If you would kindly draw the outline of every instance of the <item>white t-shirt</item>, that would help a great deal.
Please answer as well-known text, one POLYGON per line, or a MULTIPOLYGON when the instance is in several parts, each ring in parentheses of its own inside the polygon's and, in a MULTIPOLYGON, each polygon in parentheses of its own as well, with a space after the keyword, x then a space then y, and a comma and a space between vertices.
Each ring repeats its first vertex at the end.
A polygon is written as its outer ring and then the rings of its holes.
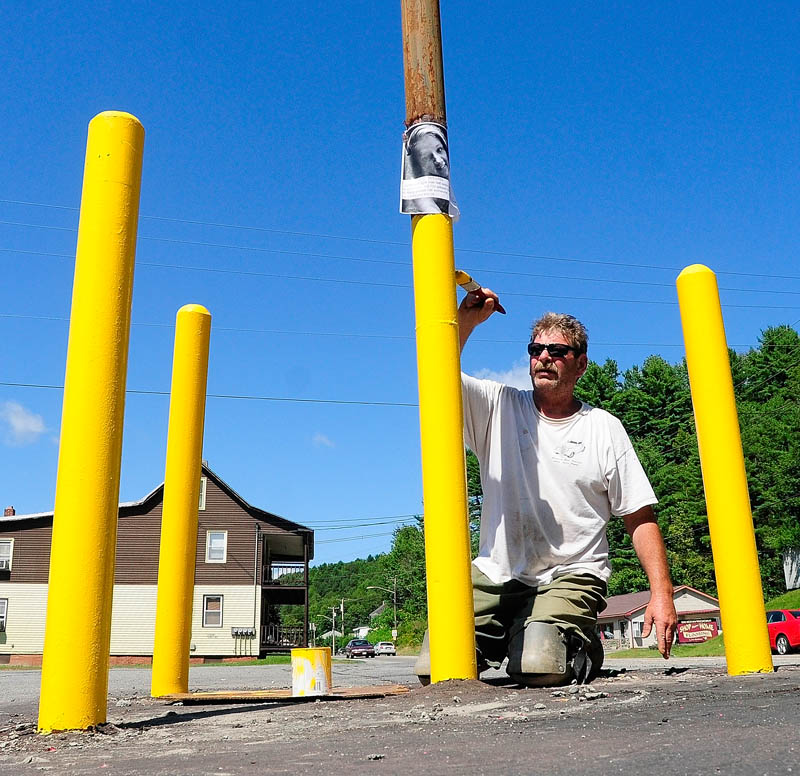
POLYGON ((563 419, 550 419, 536 410, 532 392, 462 374, 465 440, 480 462, 483 493, 479 554, 473 563, 496 584, 515 579, 532 586, 547 584, 564 573, 588 573, 607 581, 611 573, 606 528, 610 515, 625 516, 658 501, 621 423, 613 415, 584 403, 574 415, 563 419))

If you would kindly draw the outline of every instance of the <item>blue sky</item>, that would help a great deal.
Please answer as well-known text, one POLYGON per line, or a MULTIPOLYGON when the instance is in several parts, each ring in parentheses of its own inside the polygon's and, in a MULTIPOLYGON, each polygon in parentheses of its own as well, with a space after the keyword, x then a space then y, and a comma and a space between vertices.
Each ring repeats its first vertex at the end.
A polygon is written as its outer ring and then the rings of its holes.
MULTIPOLYGON (((399 2, 299 3, 30 3, 23 14, 2 13, 0 101, 5 108, 0 166, 0 501, 24 514, 53 508, 62 396, 60 390, 32 387, 63 384, 74 255, 87 125, 98 112, 114 108, 136 114, 145 126, 146 140, 127 387, 133 391, 169 391, 174 314, 183 303, 202 303, 213 313, 209 393, 266 399, 208 398, 204 454, 213 469, 253 504, 318 529, 316 562, 346 560, 388 550, 396 517, 421 512, 417 402, 409 219, 397 212, 404 102, 399 2)), ((684 355, 673 281, 683 266, 702 261, 718 272, 729 344, 753 346, 764 327, 800 321, 800 274, 796 259, 800 210, 798 106, 800 8, 794 3, 463 3, 441 1, 452 180, 463 218, 455 227, 456 264, 499 292, 509 315, 495 317, 475 334, 462 362, 468 372, 519 377, 531 320, 547 309, 572 312, 589 326, 593 359, 615 358, 624 369, 657 352, 673 363, 684 355)), ((120 498, 137 500, 163 479, 168 397, 128 394, 120 498)))

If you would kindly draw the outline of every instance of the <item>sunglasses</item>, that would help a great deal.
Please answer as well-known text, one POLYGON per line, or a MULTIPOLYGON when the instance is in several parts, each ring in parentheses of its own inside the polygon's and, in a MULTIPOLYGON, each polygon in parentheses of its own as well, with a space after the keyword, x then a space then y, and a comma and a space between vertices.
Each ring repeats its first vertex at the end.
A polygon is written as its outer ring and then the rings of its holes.
POLYGON ((546 349, 551 357, 566 357, 570 350, 577 355, 581 352, 577 348, 564 344, 550 344, 531 342, 526 346, 530 357, 539 357, 543 352, 546 349))

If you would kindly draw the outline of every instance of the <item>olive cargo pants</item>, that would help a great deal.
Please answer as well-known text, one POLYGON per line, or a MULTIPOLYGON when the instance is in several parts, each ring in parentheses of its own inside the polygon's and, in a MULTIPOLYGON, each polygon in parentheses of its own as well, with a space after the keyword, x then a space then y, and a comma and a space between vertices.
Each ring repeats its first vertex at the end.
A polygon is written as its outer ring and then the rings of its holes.
POLYGON ((589 574, 571 574, 558 577, 550 584, 533 587, 516 580, 498 584, 494 583, 472 564, 472 571, 476 640, 479 658, 497 668, 506 656, 509 640, 529 622, 536 621, 554 624, 566 633, 578 636, 585 642, 596 641, 595 628, 598 614, 605 606, 606 582, 589 574))

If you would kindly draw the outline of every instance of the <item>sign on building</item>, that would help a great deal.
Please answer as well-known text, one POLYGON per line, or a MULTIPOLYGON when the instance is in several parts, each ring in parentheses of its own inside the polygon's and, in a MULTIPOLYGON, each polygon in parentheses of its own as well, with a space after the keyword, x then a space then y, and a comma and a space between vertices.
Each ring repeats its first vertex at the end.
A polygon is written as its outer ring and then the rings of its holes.
POLYGON ((712 620, 693 620, 689 621, 679 622, 677 627, 679 643, 696 643, 703 642, 714 637, 718 634, 718 629, 716 621, 712 620))

